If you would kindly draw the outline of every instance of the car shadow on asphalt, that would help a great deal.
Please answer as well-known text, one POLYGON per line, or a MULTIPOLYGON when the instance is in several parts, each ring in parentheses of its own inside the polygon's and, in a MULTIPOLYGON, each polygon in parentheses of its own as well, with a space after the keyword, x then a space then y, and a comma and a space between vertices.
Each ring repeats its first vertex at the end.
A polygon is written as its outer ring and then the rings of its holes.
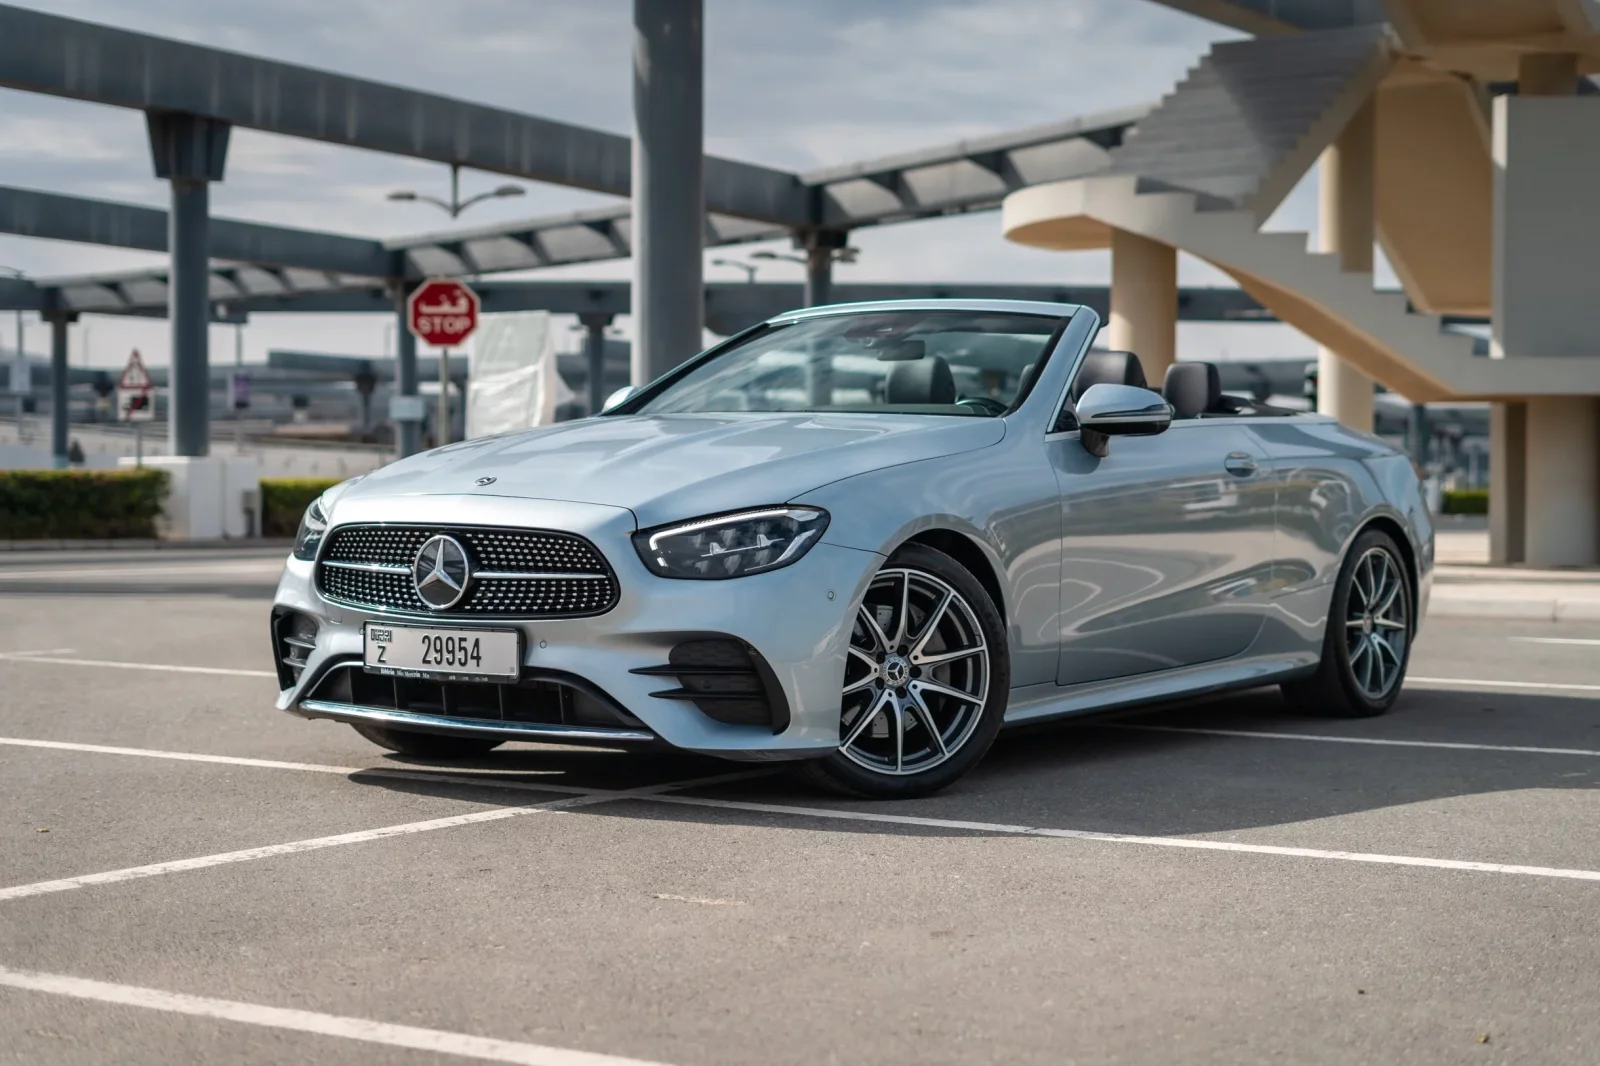
MULTIPOLYGON (((940 794, 915 800, 877 802, 824 795, 781 767, 759 777, 685 791, 689 796, 769 805, 878 813, 944 820, 1159 836, 1216 833, 1289 824, 1452 798, 1533 789, 1592 790, 1600 786, 1600 700, 1468 691, 1408 691, 1387 717, 1363 720, 1317 719, 1294 713, 1274 690, 1262 690, 1125 714, 1007 731, 973 773, 940 794), (1154 727, 1568 749, 1579 754, 1453 749, 1168 732, 1154 727)), ((472 763, 426 765, 442 774, 464 768, 514 779, 534 771, 540 780, 593 788, 633 788, 756 767, 666 753, 541 750, 498 752, 472 763)), ((788 820, 790 814, 622 801, 588 809, 595 816, 730 822, 788 820)), ((936 834, 983 832, 949 827, 832 821, 810 825, 830 832, 936 834)), ((364 777, 364 785, 445 796, 461 794, 459 784, 364 777)))

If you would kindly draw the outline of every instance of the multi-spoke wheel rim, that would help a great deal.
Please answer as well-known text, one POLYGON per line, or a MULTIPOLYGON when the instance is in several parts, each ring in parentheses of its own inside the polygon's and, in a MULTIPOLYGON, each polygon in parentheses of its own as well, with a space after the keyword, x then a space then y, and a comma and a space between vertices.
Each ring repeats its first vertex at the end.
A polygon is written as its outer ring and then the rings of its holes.
POLYGON ((1361 555, 1352 572, 1345 624, 1347 656, 1355 683, 1369 699, 1377 700, 1386 697, 1400 681, 1405 662, 1409 629, 1404 574, 1390 552, 1383 548, 1373 548, 1361 555))
POLYGON ((885 567, 873 581, 857 613, 852 632, 843 690, 840 751, 845 757, 873 773, 900 776, 923 773, 955 757, 971 738, 984 713, 990 676, 989 652, 976 613, 966 599, 948 583, 926 571, 885 567))

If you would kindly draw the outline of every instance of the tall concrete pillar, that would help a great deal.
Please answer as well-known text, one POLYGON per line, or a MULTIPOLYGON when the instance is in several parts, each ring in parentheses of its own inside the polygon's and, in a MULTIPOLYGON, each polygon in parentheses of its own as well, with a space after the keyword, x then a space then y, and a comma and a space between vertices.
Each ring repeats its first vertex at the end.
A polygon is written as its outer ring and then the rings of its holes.
POLYGON ((1526 509, 1525 561, 1531 565, 1552 566, 1590 565, 1600 561, 1600 400, 1585 396, 1541 397, 1528 403, 1525 431, 1526 447, 1525 505, 1526 509))
POLYGON ((605 330, 614 320, 614 314, 603 312, 586 312, 579 315, 580 322, 587 330, 585 348, 588 379, 588 406, 590 415, 598 414, 602 410, 607 394, 605 379, 605 330))
POLYGON ((210 320, 208 182, 222 180, 230 129, 227 123, 192 115, 166 112, 147 112, 147 126, 156 176, 171 182, 168 243, 171 262, 169 281, 169 323, 171 334, 169 373, 169 417, 172 454, 178 456, 205 456, 209 449, 209 391, 208 336, 210 320))
MULTIPOLYGON (((1350 121, 1335 142, 1324 151, 1321 162, 1319 198, 1319 226, 1322 251, 1338 254, 1342 271, 1370 274, 1373 269, 1374 225, 1375 108, 1370 100, 1350 121)), ((1373 428, 1373 380, 1328 347, 1318 347, 1318 411, 1333 415, 1342 425, 1370 433, 1373 428)))
POLYGON ((1498 565, 1519 563, 1525 560, 1525 490, 1527 405, 1519 402, 1492 403, 1490 410, 1490 473, 1489 506, 1490 562, 1498 565))
MULTIPOLYGON (((395 393, 398 397, 419 397, 416 338, 409 328, 406 305, 410 290, 404 285, 396 285, 396 352, 395 393)), ((396 420, 397 452, 400 458, 415 454, 421 449, 421 419, 396 420)))
MULTIPOLYGON (((1586 450, 1591 458, 1596 446, 1591 429, 1582 425, 1580 398, 1545 397, 1491 404, 1490 556, 1493 563, 1554 563, 1564 560, 1597 561, 1592 527, 1600 509, 1600 484, 1582 474, 1583 460, 1570 454, 1575 449, 1586 450), (1577 476, 1552 480, 1551 470, 1577 476), (1586 555, 1578 550, 1586 540, 1590 544, 1586 555)), ((1577 57, 1569 54, 1533 53, 1519 57, 1518 93, 1525 96, 1569 95, 1577 90, 1577 57)), ((1589 418, 1597 415, 1590 401, 1589 418)))
POLYGON ((1131 351, 1139 357, 1150 386, 1159 389, 1176 356, 1178 302, 1176 249, 1133 233, 1114 229, 1111 240, 1112 264, 1108 344, 1112 350, 1131 351))
POLYGON ((810 307, 831 303, 832 272, 838 251, 847 246, 849 234, 845 230, 824 229, 808 231, 795 237, 794 246, 805 253, 806 269, 803 298, 805 306, 810 307))
POLYGON ((59 469, 68 467, 70 400, 69 402, 68 325, 76 319, 76 315, 57 312, 47 315, 51 330, 51 448, 53 465, 59 469))
POLYGON ((702 253, 704 233, 703 132, 703 0, 634 0, 632 203, 633 278, 632 311, 635 321, 631 374, 633 384, 642 386, 700 351, 704 310, 702 253))

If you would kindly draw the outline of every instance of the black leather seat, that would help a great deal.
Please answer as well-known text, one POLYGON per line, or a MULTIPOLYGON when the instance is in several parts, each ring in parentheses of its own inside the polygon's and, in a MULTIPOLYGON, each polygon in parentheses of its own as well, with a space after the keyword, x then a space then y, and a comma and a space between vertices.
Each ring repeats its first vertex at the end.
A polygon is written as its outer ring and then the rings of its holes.
POLYGON ((1128 385, 1143 388, 1148 387, 1145 374, 1138 356, 1131 352, 1115 351, 1091 351, 1085 357, 1072 386, 1071 396, 1075 404, 1092 385, 1104 383, 1128 385))
POLYGON ((1222 393, 1218 368, 1212 363, 1193 361, 1176 363, 1169 368, 1162 390, 1164 397, 1174 409, 1174 417, 1179 419, 1198 418, 1207 415, 1238 414, 1238 404, 1222 393))
POLYGON ((897 362, 889 373, 885 387, 885 404, 892 405, 954 404, 958 395, 949 362, 940 356, 934 355, 907 362, 897 362))

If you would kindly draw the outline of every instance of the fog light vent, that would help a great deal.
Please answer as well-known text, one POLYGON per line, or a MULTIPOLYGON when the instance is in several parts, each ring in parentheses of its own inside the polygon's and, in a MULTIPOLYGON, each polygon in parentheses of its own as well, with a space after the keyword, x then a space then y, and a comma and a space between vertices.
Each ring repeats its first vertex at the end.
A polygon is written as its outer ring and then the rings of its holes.
POLYGON ((272 628, 276 666, 281 689, 289 689, 297 684, 315 647, 319 627, 315 619, 307 614, 280 608, 273 613, 272 628))

